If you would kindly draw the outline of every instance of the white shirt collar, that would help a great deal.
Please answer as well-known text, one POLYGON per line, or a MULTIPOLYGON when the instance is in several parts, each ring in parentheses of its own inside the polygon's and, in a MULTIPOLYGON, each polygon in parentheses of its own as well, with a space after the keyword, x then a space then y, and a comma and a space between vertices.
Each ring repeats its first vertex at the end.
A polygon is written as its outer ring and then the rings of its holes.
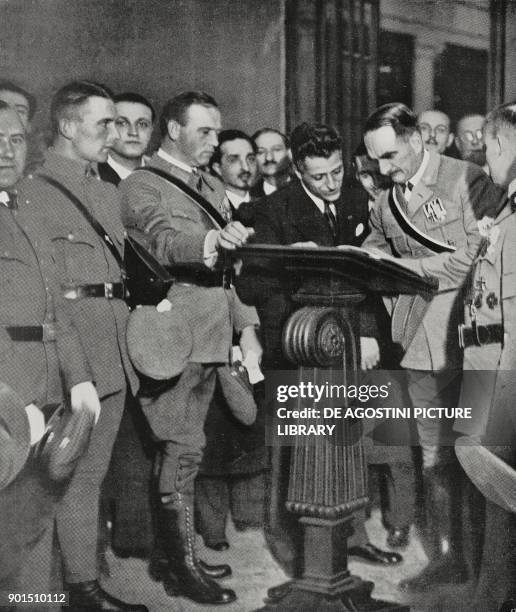
MULTIPOLYGON (((318 208, 320 212, 324 214, 325 210, 324 200, 310 192, 301 179, 300 181, 303 188, 306 193, 318 208)), ((334 203, 330 202, 330 208, 333 214, 336 215, 336 207, 334 203)))
POLYGON ((511 197, 516 191, 516 178, 509 183, 507 190, 508 197, 511 197))
POLYGON ((263 182, 263 190, 265 194, 265 195, 269 195, 273 193, 277 190, 276 186, 271 184, 264 179, 263 182))
POLYGON ((423 149, 423 158, 421 163, 417 171, 408 181, 415 187, 420 181, 427 167, 430 157, 429 152, 425 149, 423 149))
MULTIPOLYGON (((132 172, 132 171, 121 164, 115 160, 109 155, 108 156, 107 163, 117 174, 122 180, 128 177, 132 172)), ((144 159, 142 158, 141 166, 145 165, 144 159)))
POLYGON ((179 160, 165 151, 160 147, 156 154, 169 163, 174 165, 188 173, 193 173, 193 168, 189 165, 179 160))
POLYGON ((226 189, 226 194, 231 205, 237 210, 241 204, 245 202, 250 202, 250 193, 248 192, 243 196, 235 193, 228 189, 226 189))

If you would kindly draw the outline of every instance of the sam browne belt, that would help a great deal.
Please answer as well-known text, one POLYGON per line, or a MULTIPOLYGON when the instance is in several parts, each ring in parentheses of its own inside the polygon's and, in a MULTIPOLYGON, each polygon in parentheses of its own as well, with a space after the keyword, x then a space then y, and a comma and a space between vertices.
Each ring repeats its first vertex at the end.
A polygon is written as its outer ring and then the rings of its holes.
POLYGON ((495 343, 501 343, 503 340, 503 326, 499 324, 479 325, 478 326, 474 320, 471 327, 467 327, 463 324, 459 325, 459 346, 462 348, 467 348, 471 346, 480 346, 495 343))
POLYGON ((125 299, 126 295, 125 285, 121 282, 119 283, 105 282, 107 283, 93 284, 67 285, 63 287, 63 294, 65 299, 72 300, 91 297, 97 298, 116 299, 125 299))

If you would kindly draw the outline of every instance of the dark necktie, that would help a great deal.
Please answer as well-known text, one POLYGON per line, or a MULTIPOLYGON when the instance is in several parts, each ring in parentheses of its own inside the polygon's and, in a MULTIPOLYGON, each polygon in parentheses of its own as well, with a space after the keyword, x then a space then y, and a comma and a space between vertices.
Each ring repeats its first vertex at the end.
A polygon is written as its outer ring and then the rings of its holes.
POLYGON ((336 218, 332 210, 331 211, 330 203, 324 200, 324 215, 326 219, 334 240, 335 242, 337 238, 337 223, 336 218))
POLYGON ((9 209, 14 210, 18 208, 17 197, 16 192, 13 192, 4 190, 0 192, 0 205, 2 205, 9 209))
POLYGON ((188 181, 188 184, 195 190, 199 193, 202 193, 202 177, 197 168, 193 168, 190 177, 188 181))

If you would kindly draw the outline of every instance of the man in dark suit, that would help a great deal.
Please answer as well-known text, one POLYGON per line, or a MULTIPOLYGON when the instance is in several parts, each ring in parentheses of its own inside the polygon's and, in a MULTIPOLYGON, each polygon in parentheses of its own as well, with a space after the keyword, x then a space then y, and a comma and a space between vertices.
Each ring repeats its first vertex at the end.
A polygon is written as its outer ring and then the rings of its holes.
POLYGON ((219 177, 224 184, 232 213, 232 218, 239 221, 246 226, 252 226, 254 219, 254 204, 251 195, 251 186, 255 181, 258 173, 256 155, 256 147, 252 139, 246 134, 239 130, 222 130, 218 136, 219 142, 210 161, 210 168, 215 175, 219 177))
POLYGON ((57 504, 56 515, 57 536, 62 557, 65 583, 70 593, 70 605, 79 609, 145 612, 146 606, 126 604, 105 592, 97 581, 97 534, 100 487, 106 473, 121 418, 128 386, 135 392, 138 381, 127 356, 125 332, 129 312, 126 304, 121 268, 124 233, 120 217, 120 204, 117 189, 99 179, 95 164, 106 160, 108 151, 116 136, 114 103, 109 93, 100 85, 80 80, 63 87, 54 95, 51 106, 53 146, 48 152, 43 166, 36 175, 28 177, 19 185, 24 197, 35 204, 42 234, 50 240, 61 300, 77 331, 95 382, 102 409, 85 454, 79 462, 67 490, 57 504), (102 237, 79 209, 77 199, 103 227, 102 237))
MULTIPOLYGON (((291 150, 297 178, 265 199, 256 207, 255 216, 256 242, 261 243, 314 247, 321 246, 360 245, 366 235, 368 211, 364 198, 347 201, 342 192, 344 174, 341 138, 334 129, 323 125, 314 126, 304 123, 294 129, 291 135, 291 150)), ((261 318, 264 346, 264 366, 270 369, 290 368, 282 352, 281 337, 283 326, 295 307, 290 298, 303 279, 291 278, 280 283, 274 280, 246 278, 244 269, 242 292, 248 295, 252 291, 261 318)), ((267 538, 273 552, 291 574, 298 570, 291 562, 298 556, 295 552, 299 544, 299 532, 297 522, 283 510, 286 493, 285 478, 288 473, 290 449, 273 447, 271 461, 271 500, 269 504, 266 531, 267 538)), ((400 554, 382 551, 368 542, 362 519, 357 519, 355 536, 350 544, 350 553, 372 563, 385 564, 400 563, 400 554)), ((379 361, 379 347, 375 338, 374 315, 363 317, 361 335, 362 368, 367 369, 374 367, 379 361)))
POLYGON ((202 92, 184 92, 166 103, 160 118, 161 147, 150 160, 148 167, 135 171, 120 185, 123 195, 123 216, 126 227, 141 233, 154 255, 174 272, 175 281, 167 295, 170 306, 185 319, 185 325, 191 333, 192 346, 185 369, 177 379, 168 381, 156 390, 142 390, 140 397, 143 409, 155 437, 160 441, 159 474, 159 532, 169 565, 163 576, 168 593, 182 594, 198 602, 217 604, 229 603, 237 597, 231 589, 223 589, 206 574, 206 566, 200 564, 194 551, 193 510, 194 484, 205 445, 204 424, 216 381, 216 364, 227 364, 234 330, 238 337, 244 360, 249 351, 262 354, 255 329, 259 322, 255 309, 242 304, 233 287, 226 282, 233 267, 225 258, 226 253, 245 243, 253 232, 231 218, 231 213, 223 185, 216 178, 202 170, 213 155, 221 125, 220 112, 214 98, 202 92), (203 206, 188 193, 188 189, 196 191, 205 201, 203 206))
MULTIPOLYGON (((145 420, 134 397, 129 394, 115 445, 109 471, 103 485, 101 501, 101 518, 99 547, 99 563, 106 568, 105 550, 109 537, 106 522, 111 521, 111 544, 118 556, 143 555, 151 549, 152 531, 148 493, 152 459, 152 447, 150 443, 145 420)), ((148 149, 155 120, 155 111, 149 100, 138 93, 126 92, 114 96, 116 115, 115 124, 119 133, 108 154, 107 161, 98 163, 99 178, 116 186, 135 169, 145 165, 147 158, 145 154, 148 149)))
POLYGON ((254 199, 259 199, 271 194, 284 185, 290 182, 293 176, 289 151, 289 141, 287 136, 278 130, 267 127, 259 130, 253 134, 252 139, 256 146, 258 169, 261 176, 251 189, 251 197, 254 199))
POLYGON ((135 169, 145 164, 145 153, 148 148, 152 133, 155 116, 154 108, 145 97, 137 93, 127 92, 114 96, 116 115, 115 125, 118 131, 118 136, 115 140, 106 161, 98 163, 98 171, 101 179, 117 186, 119 182, 128 176, 135 169))
MULTIPOLYGON (((458 290, 463 284, 482 241, 476 220, 496 208, 500 199, 500 193, 481 169, 474 165, 425 150, 415 114, 402 103, 385 104, 372 113, 366 122, 364 140, 370 157, 378 161, 381 173, 392 179, 393 187, 379 195, 371 211, 370 223, 371 231, 364 244, 364 248, 375 248, 402 259, 404 264, 423 275, 434 276, 439 280, 439 292, 427 306, 409 296, 400 296, 392 302, 392 338, 406 349, 401 362, 407 373, 408 391, 414 407, 457 407, 461 379, 462 359, 458 336, 459 310, 458 290)), ((438 583, 460 583, 468 579, 459 518, 462 504, 461 490, 464 480, 450 447, 453 441, 452 422, 448 419, 419 418, 417 422, 420 445, 422 450, 426 504, 429 528, 433 549, 429 565, 418 575, 401 583, 400 588, 409 591, 423 591, 438 583)))

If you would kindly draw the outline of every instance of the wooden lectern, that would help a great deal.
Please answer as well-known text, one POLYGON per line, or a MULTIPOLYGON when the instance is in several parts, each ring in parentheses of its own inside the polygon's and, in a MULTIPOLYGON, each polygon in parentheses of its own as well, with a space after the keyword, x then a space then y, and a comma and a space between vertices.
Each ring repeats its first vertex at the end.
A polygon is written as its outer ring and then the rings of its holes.
MULTIPOLYGON (((287 509, 298 516, 304 531, 303 575, 284 589, 284 597, 271 601, 262 610, 273 612, 322 612, 409 611, 407 606, 376 600, 370 597, 375 584, 350 574, 348 568, 347 539, 352 532, 353 512, 367 504, 366 465, 361 437, 351 430, 361 423, 341 419, 338 424, 340 438, 345 443, 335 444, 322 437, 308 443, 304 437, 296 437, 290 467, 287 509)), ((423 278, 389 258, 377 258, 355 247, 337 248, 307 248, 254 245, 241 248, 238 255, 252 275, 263 274, 302 278, 302 285, 292 298, 300 306, 290 317, 283 330, 283 349, 287 357, 305 373, 309 367, 316 377, 321 371, 342 368, 344 377, 351 383, 360 365, 360 344, 358 334, 358 307, 369 291, 389 295, 408 294, 430 299, 436 289, 436 283, 423 278)))

